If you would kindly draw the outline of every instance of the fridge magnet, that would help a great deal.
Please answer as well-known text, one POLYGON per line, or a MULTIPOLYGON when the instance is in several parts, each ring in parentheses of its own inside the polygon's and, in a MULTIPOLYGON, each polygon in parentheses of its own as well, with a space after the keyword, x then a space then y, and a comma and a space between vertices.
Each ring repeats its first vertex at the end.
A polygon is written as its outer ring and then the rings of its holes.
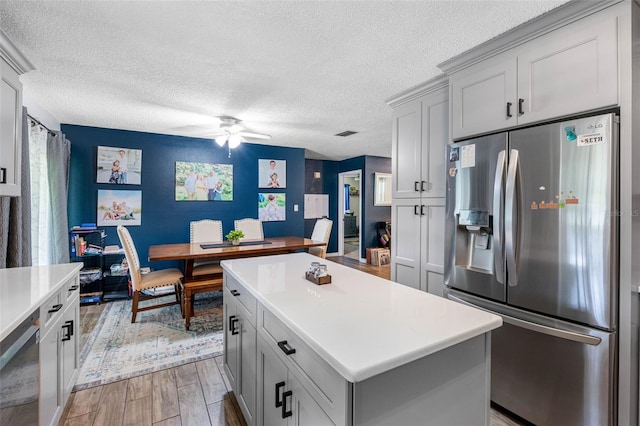
POLYGON ((449 160, 450 162, 454 162, 459 160, 459 147, 451 147, 450 150, 449 156, 449 160))
POLYGON ((119 225, 132 226, 137 226, 141 225, 142 206, 142 191, 122 190, 98 190, 97 215, 97 226, 115 226, 119 225))
POLYGON ((571 141, 576 140, 575 127, 573 126, 568 126, 564 128, 567 141, 571 141))
POLYGON ((258 193, 258 219, 264 222, 273 221, 282 221, 286 220, 286 194, 282 193, 258 193))
POLYGON ((546 207, 544 200, 543 202, 542 200, 539 204, 539 209, 545 209, 546 207))
POLYGON ((286 188, 286 160, 268 159, 259 159, 258 161, 259 177, 258 188, 286 188))
POLYGON ((532 210, 537 210, 538 208, 538 206, 536 202, 532 202, 531 207, 532 210))
POLYGON ((141 185, 141 179, 142 150, 136 149, 113 147, 97 146, 97 159, 96 164, 97 174, 96 183, 128 184, 141 185))
POLYGON ((175 201, 233 201, 233 164, 220 164, 176 162, 175 185, 175 201))
POLYGON ((449 174, 451 177, 455 177, 457 173, 457 168, 455 167, 453 167, 449 169, 449 174))
POLYGON ((604 134, 600 133, 591 133, 578 136, 577 145, 578 147, 582 147, 596 145, 601 144, 605 142, 604 134))
POLYGON ((579 204, 579 199, 573 195, 572 191, 569 191, 569 196, 566 198, 565 203, 567 205, 575 205, 579 204))

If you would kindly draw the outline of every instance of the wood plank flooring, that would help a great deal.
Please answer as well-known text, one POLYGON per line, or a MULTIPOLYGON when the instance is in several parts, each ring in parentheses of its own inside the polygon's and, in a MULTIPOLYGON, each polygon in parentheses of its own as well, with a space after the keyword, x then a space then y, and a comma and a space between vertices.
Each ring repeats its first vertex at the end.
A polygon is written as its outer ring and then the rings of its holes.
MULTIPOLYGON (((246 424, 222 367, 223 360, 222 356, 203 360, 125 380, 72 393, 59 422, 59 426, 185 426, 189 425, 202 426, 242 426, 246 424)), ((95 326, 105 305, 88 305, 80 307, 81 343, 83 344, 95 326)), ((390 266, 374 266, 361 263, 357 260, 346 257, 329 257, 325 260, 342 264, 384 278, 390 278, 390 266)), ((521 426, 522 424, 511 418, 506 414, 492 409, 490 426, 521 426)))

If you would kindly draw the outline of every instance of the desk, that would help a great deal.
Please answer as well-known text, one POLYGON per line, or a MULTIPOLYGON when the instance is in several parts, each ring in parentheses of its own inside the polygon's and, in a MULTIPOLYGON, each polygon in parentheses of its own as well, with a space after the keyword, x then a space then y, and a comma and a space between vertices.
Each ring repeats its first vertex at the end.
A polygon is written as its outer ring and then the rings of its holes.
POLYGON ((265 244, 258 244, 220 247, 204 249, 200 246, 207 243, 181 243, 149 246, 148 261, 185 260, 183 284, 183 311, 187 330, 190 324, 191 306, 190 294, 198 292, 205 292, 222 290, 222 280, 220 274, 201 275, 193 276, 194 261, 234 259, 259 256, 290 253, 298 250, 325 245, 327 243, 306 238, 289 236, 287 237, 265 238, 265 244))

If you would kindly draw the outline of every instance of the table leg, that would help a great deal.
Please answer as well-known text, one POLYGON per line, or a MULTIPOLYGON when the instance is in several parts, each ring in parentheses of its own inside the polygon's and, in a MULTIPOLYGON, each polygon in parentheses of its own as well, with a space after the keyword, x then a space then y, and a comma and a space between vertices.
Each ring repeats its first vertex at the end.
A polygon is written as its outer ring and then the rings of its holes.
POLYGON ((190 326, 190 319, 192 315, 192 295, 191 295, 189 290, 185 290, 183 294, 184 300, 184 306, 185 306, 184 310, 185 326, 186 330, 189 330, 190 326))

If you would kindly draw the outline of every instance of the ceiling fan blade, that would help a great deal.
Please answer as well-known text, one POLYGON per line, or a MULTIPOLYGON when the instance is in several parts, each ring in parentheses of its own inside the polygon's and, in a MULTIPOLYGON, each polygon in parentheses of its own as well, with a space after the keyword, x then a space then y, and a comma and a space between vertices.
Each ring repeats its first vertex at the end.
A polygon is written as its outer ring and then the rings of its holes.
POLYGON ((244 137, 246 137, 258 139, 271 139, 271 137, 270 135, 255 133, 242 131, 238 133, 238 134, 244 137))

